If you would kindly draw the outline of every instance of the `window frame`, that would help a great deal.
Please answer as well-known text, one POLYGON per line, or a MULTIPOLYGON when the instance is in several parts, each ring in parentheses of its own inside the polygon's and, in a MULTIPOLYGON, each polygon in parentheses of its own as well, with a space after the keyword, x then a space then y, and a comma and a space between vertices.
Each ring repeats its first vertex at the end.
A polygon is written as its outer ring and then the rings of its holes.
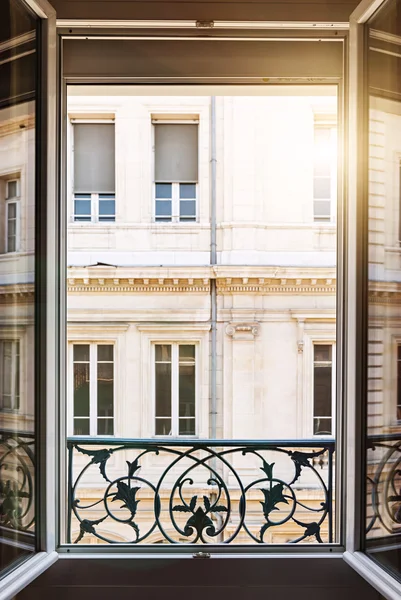
POLYGON ((312 341, 312 419, 312 437, 319 439, 330 439, 336 436, 336 361, 336 341, 325 341, 320 339, 312 341), (314 352, 316 346, 331 346, 332 357, 331 362, 331 434, 318 434, 314 433, 314 422, 316 417, 314 409, 314 389, 315 367, 314 352))
POLYGON ((20 238, 21 220, 20 216, 21 204, 21 178, 15 178, 6 180, 5 209, 5 242, 4 246, 5 250, 5 254, 15 254, 20 252, 20 238), (16 208, 15 223, 16 221, 15 232, 15 250, 9 250, 8 230, 9 228, 9 208, 13 203, 16 208), (8 184, 15 182, 16 186, 17 196, 8 197, 8 184))
MULTIPOLYGON (((12 345, 12 370, 11 383, 12 391, 11 395, 12 405, 11 407, 6 407, 2 406, 4 393, 3 392, 3 379, 1 382, 2 389, 0 391, 0 412, 5 413, 18 413, 21 411, 22 389, 21 365, 22 361, 21 360, 23 348, 20 337, 5 337, 0 339, 0 361, 4 360, 4 343, 10 342, 12 345), (16 381, 15 376, 16 365, 14 347, 18 345, 19 350, 18 354, 19 358, 18 371, 19 384, 18 407, 15 407, 15 385, 16 381)), ((0 367, 0 373, 2 373, 2 364, 0 367)))
MULTIPOLYGON (((101 219, 99 213, 99 204, 100 196, 106 195, 116 203, 116 197, 117 177, 115 181, 115 188, 114 192, 75 192, 74 165, 75 142, 74 135, 74 124, 114 124, 114 138, 116 141, 116 123, 115 116, 111 118, 101 118, 95 114, 91 115, 86 118, 75 118, 70 114, 68 118, 69 126, 69 146, 68 159, 67 163, 69 168, 69 176, 68 178, 70 190, 70 200, 69 204, 71 208, 70 217, 70 223, 77 224, 93 224, 108 225, 116 222, 116 204, 113 218, 105 219, 101 219), (79 215, 75 215, 75 202, 80 195, 90 196, 91 208, 90 218, 85 219, 79 219, 79 215)), ((114 168, 116 172, 116 159, 115 157, 114 168)), ((115 144, 115 155, 117 151, 117 144, 115 144)))
POLYGON ((108 340, 96 341, 74 340, 69 343, 70 386, 69 384, 70 405, 67 434, 70 436, 94 438, 99 437, 116 437, 116 400, 116 353, 115 342, 108 340), (98 346, 113 346, 113 417, 107 417, 113 419, 113 434, 109 435, 105 434, 98 434, 98 408, 97 401, 98 397, 97 390, 98 356, 98 346), (74 356, 74 345, 89 346, 89 434, 85 435, 79 434, 74 434, 74 423, 75 419, 74 408, 74 367, 75 363, 74 356))
POLYGON ((153 368, 152 385, 151 384, 152 395, 153 437, 160 438, 195 439, 199 438, 198 429, 198 413, 199 395, 198 356, 199 354, 198 343, 192 341, 186 342, 185 340, 171 341, 165 341, 160 342, 153 341, 151 347, 151 352, 153 368), (195 350, 195 415, 194 419, 195 423, 195 434, 179 434, 179 361, 179 346, 189 345, 194 346, 195 350), (171 434, 168 435, 156 434, 156 420, 163 417, 156 417, 156 345, 171 345, 171 434))
MULTIPOLYGON (((336 153, 333 152, 333 155, 330 154, 330 172, 329 176, 317 176, 313 173, 313 189, 312 193, 313 199, 313 222, 318 225, 322 226, 335 224, 337 220, 337 198, 338 163, 336 157, 336 153), (330 177, 330 197, 326 199, 324 198, 315 198, 314 189, 314 184, 316 179, 322 179, 326 177, 330 177), (330 209, 328 217, 320 216, 315 213, 315 202, 317 201, 328 202, 330 209)), ((333 117, 333 121, 327 119, 323 120, 319 120, 319 116, 315 114, 314 129, 313 127, 314 139, 315 140, 316 129, 328 129, 330 132, 330 147, 333 148, 335 146, 338 150, 338 125, 333 117)), ((315 168, 315 154, 314 156, 313 169, 315 168)), ((314 143, 314 154, 315 152, 315 141, 314 143)))
POLYGON ((199 207, 200 189, 200 177, 201 155, 200 148, 201 118, 200 114, 195 120, 192 113, 188 113, 188 119, 178 118, 174 119, 174 113, 171 113, 171 119, 159 119, 151 114, 152 166, 151 164, 152 182, 152 222, 157 225, 166 226, 179 224, 181 226, 185 224, 192 226, 200 221, 200 211, 199 207), (198 129, 198 181, 161 181, 155 182, 155 176, 156 148, 155 137, 155 128, 158 124, 197 125, 198 129), (156 209, 156 184, 161 183, 171 184, 172 188, 171 203, 171 216, 163 220, 163 216, 157 218, 156 209), (180 215, 180 184, 195 184, 195 218, 185 218, 181 220, 180 215))

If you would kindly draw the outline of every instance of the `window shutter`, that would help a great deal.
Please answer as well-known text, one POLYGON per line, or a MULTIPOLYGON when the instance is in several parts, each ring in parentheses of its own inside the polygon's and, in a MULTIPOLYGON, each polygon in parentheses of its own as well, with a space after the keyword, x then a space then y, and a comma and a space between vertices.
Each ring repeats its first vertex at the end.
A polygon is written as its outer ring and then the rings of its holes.
POLYGON ((98 193, 105 192, 115 192, 115 129, 114 124, 82 123, 74 125, 74 192, 81 192, 98 193))
POLYGON ((198 182, 198 125, 190 124, 155 124, 155 182, 198 182))

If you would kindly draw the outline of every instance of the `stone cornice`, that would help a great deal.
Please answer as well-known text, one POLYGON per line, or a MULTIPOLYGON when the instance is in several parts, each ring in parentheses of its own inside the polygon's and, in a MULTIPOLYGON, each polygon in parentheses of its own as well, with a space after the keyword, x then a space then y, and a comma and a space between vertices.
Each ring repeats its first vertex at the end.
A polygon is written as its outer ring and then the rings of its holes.
POLYGON ((34 284, 16 284, 12 285, 0 285, 0 304, 15 304, 22 303, 20 304, 33 303, 34 301, 34 284))
MULTIPOLYGON (((67 282, 68 293, 182 293, 210 293, 210 277, 197 278, 187 277, 160 277, 156 279, 144 277, 140 278, 125 278, 115 277, 111 279, 99 276, 77 277, 70 277, 67 282)), ((298 279, 253 278, 243 277, 239 278, 217 277, 216 281, 218 294, 239 294, 239 293, 268 295, 273 294, 317 294, 332 295, 336 293, 335 279, 296 278, 298 279)))
POLYGON ((25 129, 31 129, 35 127, 35 115, 23 115, 6 121, 0 124, 0 137, 2 137, 23 131, 25 129))

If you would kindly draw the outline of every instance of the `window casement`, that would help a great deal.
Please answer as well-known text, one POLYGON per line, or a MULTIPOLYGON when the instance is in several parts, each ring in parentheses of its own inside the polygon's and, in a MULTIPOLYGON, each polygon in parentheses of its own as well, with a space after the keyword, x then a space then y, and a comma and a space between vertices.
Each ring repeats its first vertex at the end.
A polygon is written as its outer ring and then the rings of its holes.
POLYGON ((17 411, 20 407, 20 344, 19 340, 0 340, 0 380, 1 384, 0 389, 0 410, 6 410, 17 411))
POLYGON ((166 436, 196 436, 196 344, 178 343, 164 343, 162 344, 154 344, 154 395, 155 417, 155 435, 166 436))
POLYGON ((153 122, 154 134, 154 216, 155 222, 193 222, 197 220, 198 174, 198 124, 184 122, 180 123, 167 123, 153 122))
POLYGON ((114 435, 114 344, 86 343, 73 343, 73 435, 108 436, 114 435))
POLYGON ((315 222, 324 222, 329 223, 335 221, 336 213, 337 177, 337 132, 334 124, 327 124, 316 122, 314 129, 314 156, 313 179, 313 218, 315 222))
POLYGON ((19 252, 20 208, 20 179, 14 179, 6 181, 5 216, 5 224, 6 228, 5 235, 5 249, 6 253, 19 252))
POLYGON ((325 435, 330 436, 334 435, 334 427, 335 375, 334 360, 335 352, 335 348, 334 344, 316 343, 313 346, 313 434, 320 436, 325 435))
POLYGON ((114 123, 90 122, 73 122, 73 221, 78 222, 115 222, 115 128, 114 123))

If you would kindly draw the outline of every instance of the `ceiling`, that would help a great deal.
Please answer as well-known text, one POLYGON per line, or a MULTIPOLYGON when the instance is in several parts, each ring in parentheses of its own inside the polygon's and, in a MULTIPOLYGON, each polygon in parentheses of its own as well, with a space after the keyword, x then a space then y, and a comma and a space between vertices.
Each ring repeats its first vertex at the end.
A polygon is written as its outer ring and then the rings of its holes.
POLYGON ((206 0, 49 0, 56 10, 58 19, 74 19, 125 20, 187 20, 270 21, 343 22, 348 20, 351 13, 360 0, 206 0))

